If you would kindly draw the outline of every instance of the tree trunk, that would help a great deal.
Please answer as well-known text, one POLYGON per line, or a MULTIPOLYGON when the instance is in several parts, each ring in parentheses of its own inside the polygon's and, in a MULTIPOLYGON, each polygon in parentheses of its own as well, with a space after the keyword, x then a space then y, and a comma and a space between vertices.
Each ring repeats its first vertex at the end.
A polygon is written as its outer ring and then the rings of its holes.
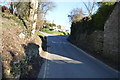
POLYGON ((32 35, 34 35, 36 28, 37 16, 38 4, 38 0, 30 0, 30 5, 31 9, 30 7, 30 13, 29 18, 31 23, 32 31, 32 35))

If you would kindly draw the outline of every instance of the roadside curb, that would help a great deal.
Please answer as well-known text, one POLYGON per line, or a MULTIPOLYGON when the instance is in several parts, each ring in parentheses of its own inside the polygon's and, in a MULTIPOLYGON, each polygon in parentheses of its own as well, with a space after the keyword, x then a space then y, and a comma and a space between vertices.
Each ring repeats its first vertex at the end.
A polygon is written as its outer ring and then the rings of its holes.
MULTIPOLYGON (((39 75, 41 79, 42 80, 46 80, 47 71, 47 67, 48 61, 47 59, 44 59, 44 63, 42 64, 43 74, 40 75, 40 71, 38 77, 37 76, 38 79, 36 80, 39 80, 39 75)), ((39 55, 41 56, 47 56, 47 54, 48 52, 44 52, 44 55, 42 54, 39 55)), ((45 36, 46 38, 47 41, 47 36, 45 36)), ((48 47, 47 50, 48 51, 48 47)))
MULTIPOLYGON (((43 77, 43 80, 46 78, 47 73, 46 70, 47 72, 47 67, 48 61, 49 60, 45 59, 45 69, 43 77)), ((45 36, 45 37, 46 39, 46 46, 48 41, 47 36, 45 36)), ((46 57, 48 52, 47 52, 44 52, 46 53, 46 57)), ((48 51, 48 47, 47 46, 47 51, 48 51)))
POLYGON ((71 43, 68 41, 70 44, 72 46, 78 50, 78 51, 82 52, 86 55, 90 57, 96 61, 97 62, 103 65, 107 68, 113 72, 118 74, 118 78, 119 78, 120 72, 112 68, 106 64, 92 56, 88 54, 84 51, 71 43))

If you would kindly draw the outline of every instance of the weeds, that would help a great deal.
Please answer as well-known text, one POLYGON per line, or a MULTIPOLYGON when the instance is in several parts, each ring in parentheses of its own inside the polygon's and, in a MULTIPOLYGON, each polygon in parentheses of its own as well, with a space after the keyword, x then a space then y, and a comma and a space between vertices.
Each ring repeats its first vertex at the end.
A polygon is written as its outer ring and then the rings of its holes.
MULTIPOLYGON (((12 19, 17 22, 20 26, 24 27, 23 22, 16 16, 11 15, 7 15, 3 13, 1 14, 3 18, 12 19)), ((16 25, 12 24, 10 24, 14 26, 16 25)))
POLYGON ((4 22, 2 22, 3 27, 4 26, 7 26, 8 24, 4 22))
POLYGON ((16 26, 16 24, 15 23, 11 23, 11 26, 16 26))

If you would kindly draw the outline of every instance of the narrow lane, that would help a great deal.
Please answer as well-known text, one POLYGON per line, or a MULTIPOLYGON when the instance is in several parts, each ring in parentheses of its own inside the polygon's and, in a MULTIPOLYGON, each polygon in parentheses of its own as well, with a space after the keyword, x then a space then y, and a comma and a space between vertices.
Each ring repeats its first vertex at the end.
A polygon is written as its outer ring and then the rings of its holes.
POLYGON ((118 73, 112 70, 106 66, 100 63, 84 53, 84 52, 77 49, 70 44, 66 39, 68 36, 48 36, 47 39, 48 52, 44 58, 46 58, 47 59, 43 65, 40 71, 38 78, 116 78, 118 77, 118 73))

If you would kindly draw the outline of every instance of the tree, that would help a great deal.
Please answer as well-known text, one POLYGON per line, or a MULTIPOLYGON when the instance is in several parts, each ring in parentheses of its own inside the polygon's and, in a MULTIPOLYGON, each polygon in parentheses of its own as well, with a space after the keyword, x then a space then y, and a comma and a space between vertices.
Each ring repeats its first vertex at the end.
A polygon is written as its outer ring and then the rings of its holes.
POLYGON ((80 21, 83 17, 84 14, 82 8, 81 9, 79 8, 75 8, 77 9, 73 9, 70 14, 69 16, 68 14, 68 16, 70 20, 70 22, 76 22, 80 21))
POLYGON ((91 0, 93 1, 89 0, 87 0, 89 1, 85 3, 83 0, 83 3, 85 6, 87 10, 89 18, 90 17, 91 17, 94 12, 94 10, 96 6, 96 0, 91 0))
POLYGON ((38 14, 37 10, 38 12, 38 0, 30 0, 30 12, 29 19, 31 23, 32 28, 32 32, 33 36, 36 30, 37 18, 38 14))
POLYGON ((39 8, 41 13, 44 13, 41 15, 44 15, 44 18, 48 11, 49 11, 56 7, 54 3, 47 0, 44 2, 40 2, 40 7, 39 8))
POLYGON ((60 29, 63 27, 60 25, 57 26, 59 30, 60 29))
POLYGON ((14 7, 13 2, 9 2, 10 8, 9 8, 11 13, 13 14, 13 5, 14 7))
POLYGON ((51 27, 55 26, 57 25, 53 23, 52 22, 51 27))
POLYGON ((38 6, 38 0, 30 0, 30 2, 15 2, 14 5, 17 9, 18 12, 17 16, 18 15, 20 19, 24 20, 28 20, 30 25, 31 26, 27 26, 27 29, 30 30, 30 33, 34 34, 36 29, 36 25, 38 13, 38 8, 39 4, 38 6))
POLYGON ((30 32, 33 34, 35 33, 36 29, 39 30, 39 27, 35 27, 38 25, 42 26, 38 23, 44 24, 43 23, 43 19, 42 21, 43 17, 44 17, 45 17, 46 13, 51 10, 54 8, 52 7, 55 7, 53 3, 54 2, 48 2, 50 1, 46 2, 38 2, 38 0, 28 0, 31 2, 14 2, 14 6, 15 5, 17 9, 18 15, 21 19, 25 21, 26 19, 30 25, 27 26, 27 28, 29 31, 30 32), (44 16, 43 15, 44 13, 44 16))
POLYGON ((30 14, 30 2, 14 2, 14 10, 16 8, 18 13, 16 14, 19 16, 24 19, 28 19, 30 14))
MULTIPOLYGON (((45 22, 44 21, 46 20, 44 20, 47 13, 55 8, 55 4, 54 3, 47 0, 43 1, 45 2, 39 2, 38 12, 37 25, 37 30, 41 29, 39 28, 42 27, 45 22)), ((47 27, 49 26, 48 24, 47 27)))

